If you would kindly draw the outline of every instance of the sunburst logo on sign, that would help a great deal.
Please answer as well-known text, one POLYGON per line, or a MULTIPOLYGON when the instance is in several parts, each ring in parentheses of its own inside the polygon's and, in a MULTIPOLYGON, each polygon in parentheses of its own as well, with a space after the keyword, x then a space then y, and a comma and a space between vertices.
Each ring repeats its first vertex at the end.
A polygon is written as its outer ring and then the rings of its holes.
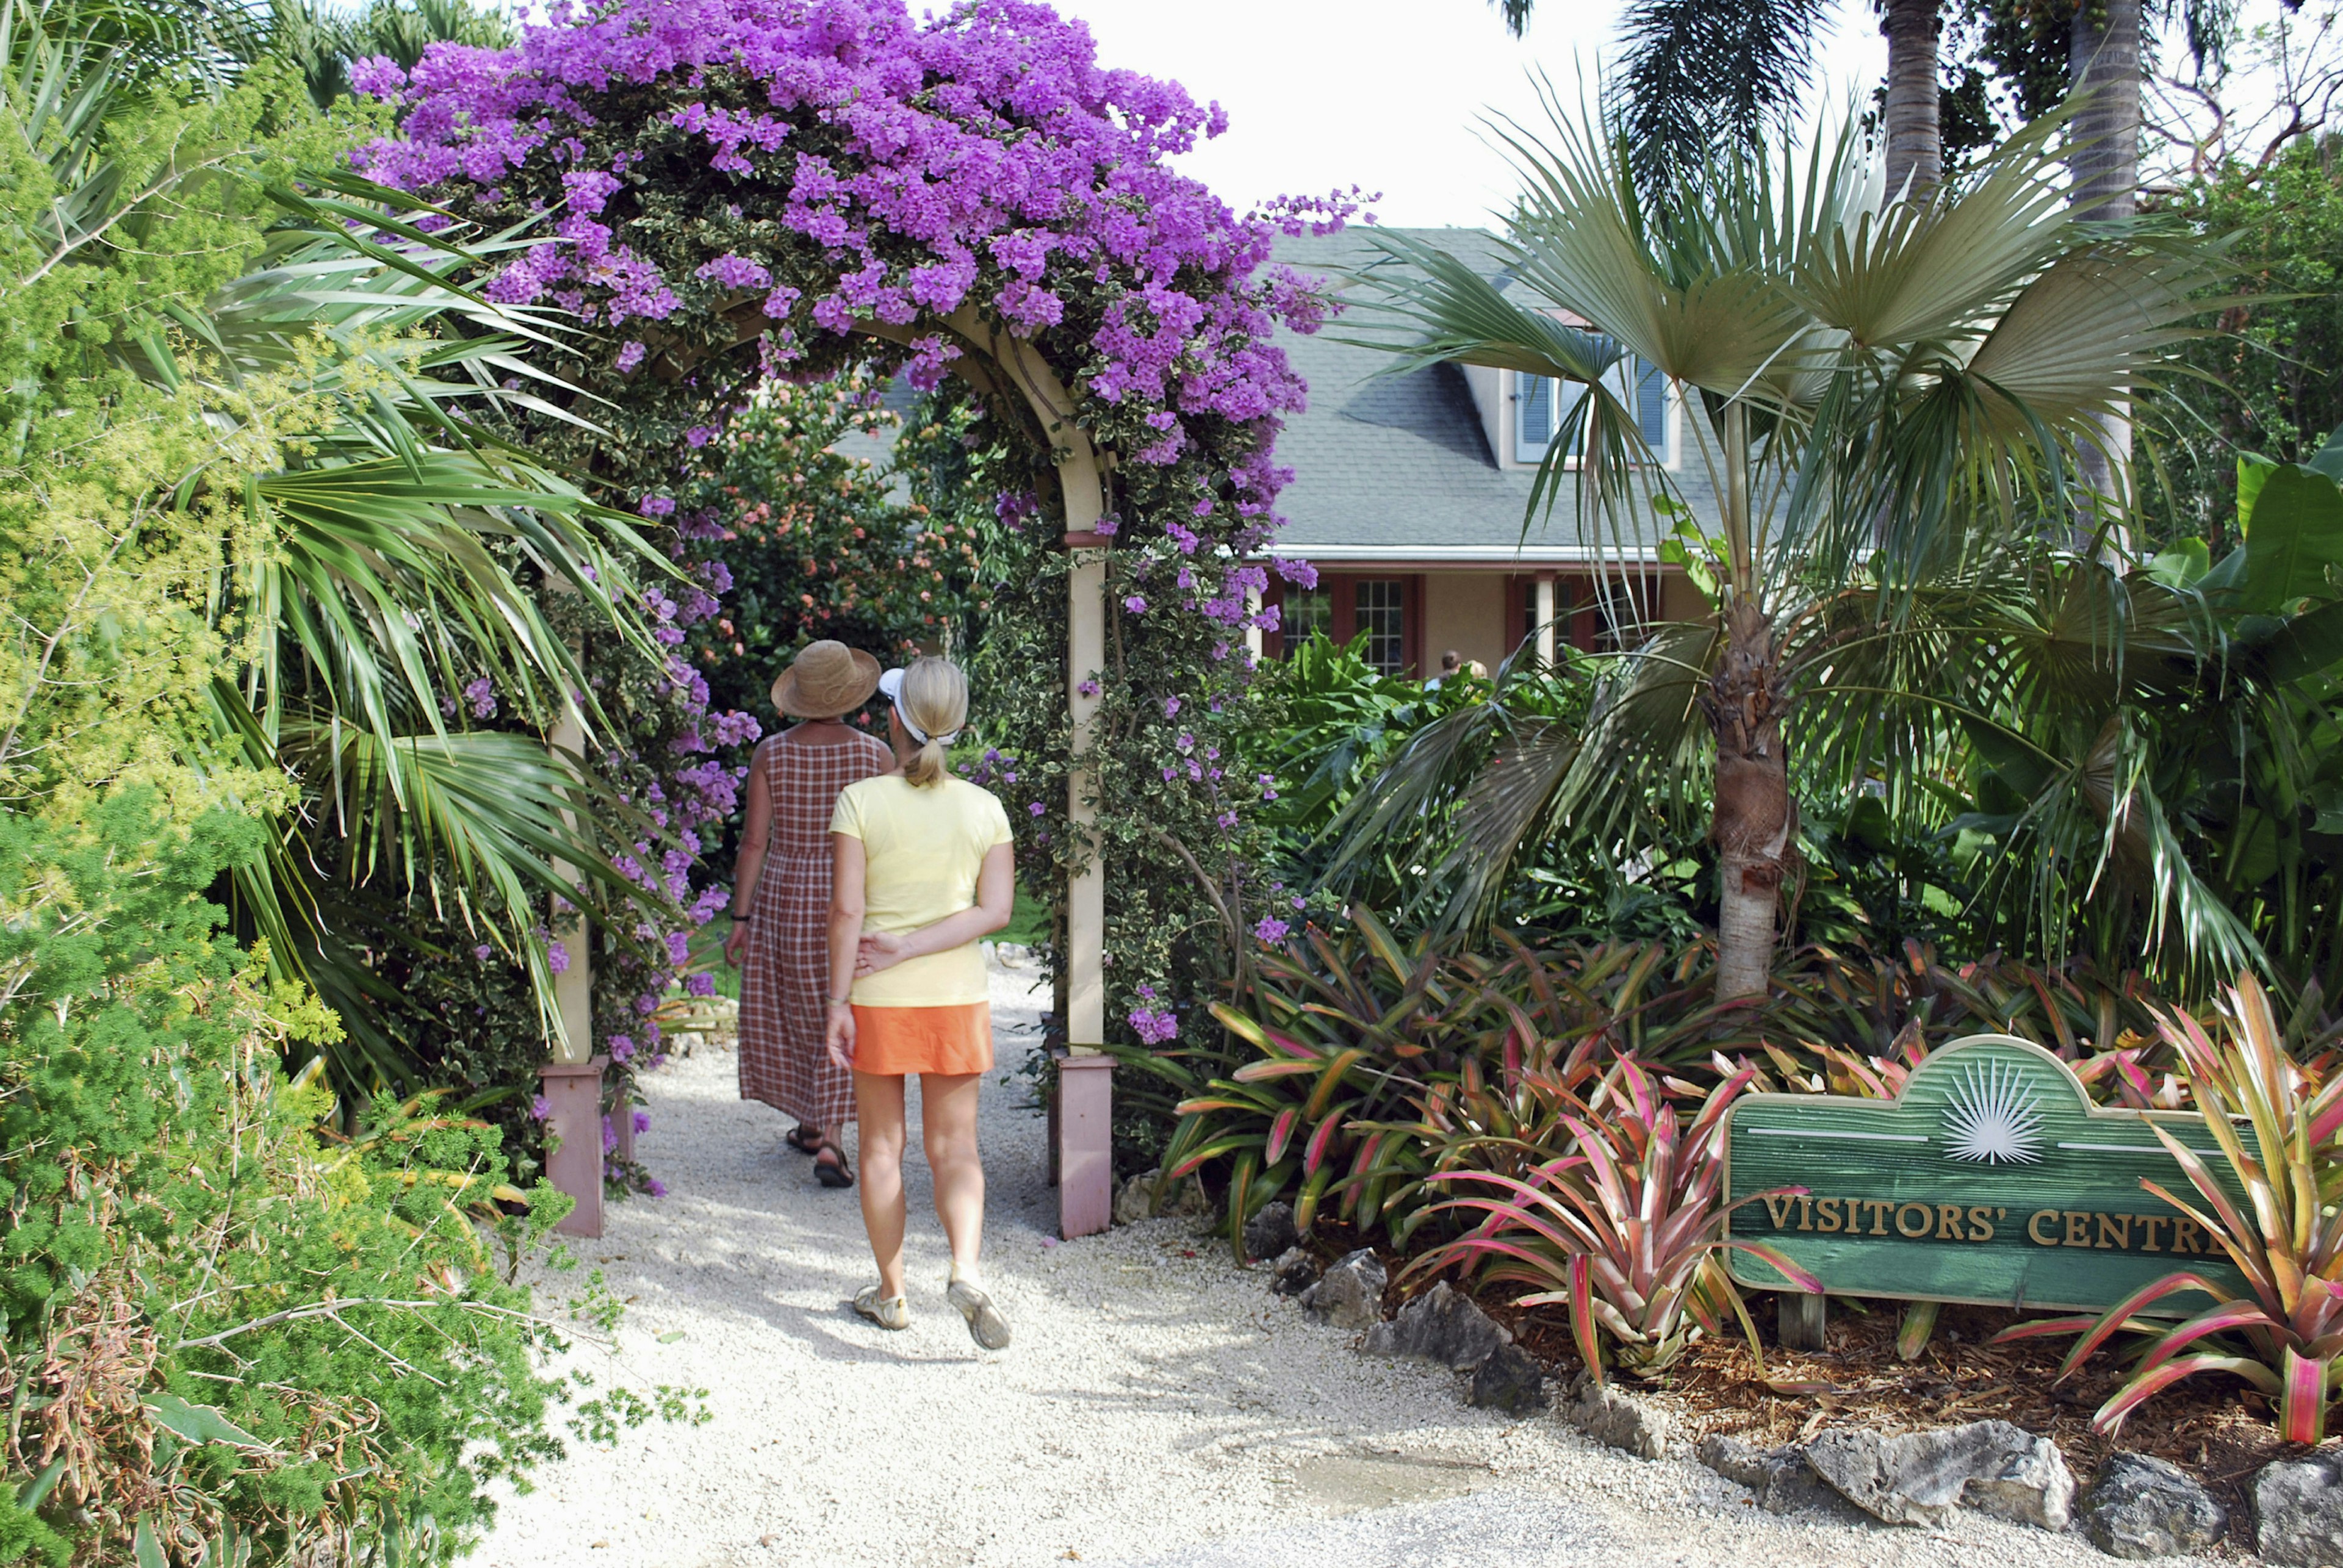
POLYGON ((1969 1064, 1947 1097, 1944 1123, 1949 1159, 1996 1163, 2035 1163, 2042 1160, 2043 1121, 2036 1099, 2020 1070, 2013 1065, 1997 1061, 1969 1064))

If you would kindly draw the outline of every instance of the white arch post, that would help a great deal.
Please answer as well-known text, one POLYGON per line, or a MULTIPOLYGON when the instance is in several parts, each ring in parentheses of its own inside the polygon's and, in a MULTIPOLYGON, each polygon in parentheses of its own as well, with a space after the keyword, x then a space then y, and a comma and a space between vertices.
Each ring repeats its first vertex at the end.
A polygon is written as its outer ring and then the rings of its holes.
POLYGON ((1058 1060, 1057 1150, 1061 1234, 1068 1239, 1105 1231, 1112 1221, 1111 1058, 1104 1052, 1104 881, 1101 848, 1096 838, 1096 772, 1091 753, 1105 659, 1106 540, 1096 529, 1105 512, 1107 463, 1075 420, 1076 406, 1039 351, 1027 340, 996 334, 966 308, 951 319, 962 337, 989 347, 993 362, 1018 387, 1051 441, 1065 512, 1063 544, 1070 553, 1068 644, 1065 675, 1071 727, 1067 810, 1075 859, 1067 893, 1067 1045, 1058 1060))
MULTIPOLYGON (((608 1059, 592 1050, 592 968, 588 929, 582 913, 573 910, 554 930, 567 958, 567 967, 553 980, 558 1024, 550 1061, 539 1069, 550 1150, 547 1162, 547 1180, 576 1201, 576 1205, 556 1228, 560 1232, 590 1238, 601 1235, 604 1157, 601 1121, 603 1070, 608 1059)), ((582 769, 586 738, 575 709, 567 709, 547 739, 559 760, 582 769)), ((558 862, 555 873, 565 880, 577 880, 578 869, 558 862)), ((578 823, 575 810, 564 809, 564 821, 574 831, 578 823)))

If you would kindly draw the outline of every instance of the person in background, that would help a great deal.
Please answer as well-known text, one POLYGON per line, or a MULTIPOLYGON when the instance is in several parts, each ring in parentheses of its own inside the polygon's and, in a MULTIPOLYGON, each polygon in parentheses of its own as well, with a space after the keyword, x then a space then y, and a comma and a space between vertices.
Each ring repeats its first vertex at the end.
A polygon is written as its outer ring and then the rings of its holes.
POLYGON ((1010 1326, 980 1282, 980 1261, 985 1193, 977 1135, 979 1086, 993 1061, 987 970, 977 940, 1008 924, 1014 900, 1011 836, 1006 811, 991 793, 948 772, 945 754, 965 720, 969 695, 964 676, 951 662, 931 657, 882 677, 879 689, 890 699, 890 732, 901 770, 852 783, 840 793, 831 826, 834 861, 830 931, 829 1048, 839 1064, 853 1070, 860 1127, 861 1206, 880 1278, 854 1297, 854 1311, 885 1329, 900 1330, 910 1323, 902 1253, 907 1216, 900 1166, 906 1141, 905 1077, 920 1075, 924 1148, 952 1261, 946 1293, 980 1347, 996 1351, 1010 1344, 1010 1326))
POLYGON ((739 1020, 739 1095, 774 1106, 798 1121, 784 1141, 815 1159, 814 1173, 824 1186, 843 1188, 854 1183, 842 1147, 843 1128, 854 1116, 853 1078, 832 1060, 825 1043, 832 853, 828 832, 838 795, 848 784, 892 769, 895 758, 885 743, 842 722, 877 689, 880 672, 876 658, 828 639, 809 643, 771 687, 776 710, 800 722, 762 741, 752 758, 742 839, 736 864, 731 930, 723 949, 729 963, 744 968, 739 1020))
POLYGON ((1438 675, 1429 679, 1424 683, 1427 689, 1437 689, 1447 679, 1458 674, 1463 664, 1462 656, 1456 649, 1444 651, 1441 658, 1438 675))

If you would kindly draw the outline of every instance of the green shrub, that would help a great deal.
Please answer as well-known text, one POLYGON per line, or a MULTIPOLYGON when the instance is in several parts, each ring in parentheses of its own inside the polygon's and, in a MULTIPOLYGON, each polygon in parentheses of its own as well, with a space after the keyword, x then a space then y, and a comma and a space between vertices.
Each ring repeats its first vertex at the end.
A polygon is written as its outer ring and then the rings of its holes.
POLYGON ((205 889, 260 846, 257 823, 217 810, 176 830, 144 791, 106 796, 79 826, 0 816, 0 1159, 7 1201, 0 1221, 0 1312, 5 1313, 6 1467, 34 1513, 0 1516, 0 1557, 106 1563, 249 1552, 256 1563, 352 1557, 393 1542, 409 1562, 447 1563, 479 1535, 493 1511, 485 1489, 555 1451, 543 1424, 553 1385, 535 1370, 547 1341, 509 1268, 567 1208, 558 1192, 513 1189, 496 1128, 385 1098, 355 1117, 355 1134, 327 1130, 333 1101, 314 1070, 288 1082, 279 1053, 317 1051, 338 1027, 305 992, 266 980, 265 959, 224 940, 205 889))

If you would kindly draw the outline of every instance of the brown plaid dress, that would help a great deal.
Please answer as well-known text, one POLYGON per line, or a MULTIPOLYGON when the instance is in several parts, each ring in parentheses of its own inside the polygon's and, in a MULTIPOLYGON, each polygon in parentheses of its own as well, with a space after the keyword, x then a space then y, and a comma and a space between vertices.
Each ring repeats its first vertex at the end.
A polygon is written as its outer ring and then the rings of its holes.
POLYGON ((739 1022, 739 1094, 744 1099, 760 1101, 829 1133, 854 1119, 852 1077, 830 1060, 825 1043, 829 966, 828 924, 832 861, 829 830, 837 795, 850 782, 890 769, 895 760, 888 745, 874 737, 856 731, 841 745, 804 745, 779 737, 761 749, 755 765, 763 769, 774 812, 768 850, 751 901, 752 920, 743 975, 739 1022))

